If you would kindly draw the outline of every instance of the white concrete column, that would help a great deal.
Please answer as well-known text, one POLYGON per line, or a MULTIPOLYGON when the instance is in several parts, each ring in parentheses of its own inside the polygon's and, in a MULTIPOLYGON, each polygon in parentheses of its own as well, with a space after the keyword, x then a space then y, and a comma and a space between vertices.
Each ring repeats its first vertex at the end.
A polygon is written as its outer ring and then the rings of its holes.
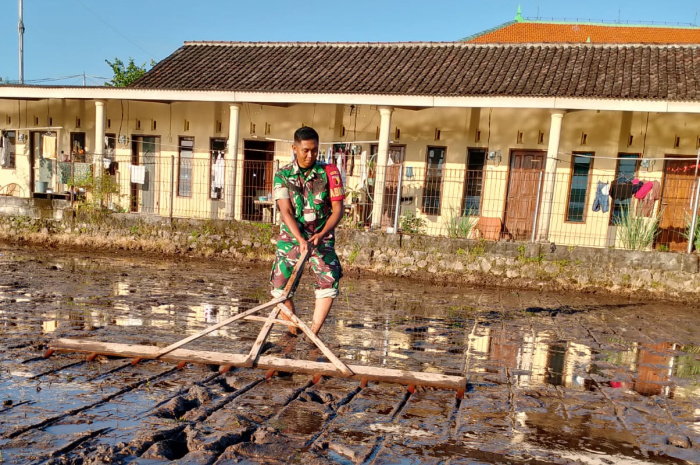
POLYGON ((538 240, 548 240, 549 231, 556 180, 556 172, 563 118, 567 110, 551 110, 551 118, 546 162, 543 180, 543 190, 541 198, 541 213, 538 222, 538 240))
POLYGON ((101 100, 95 100, 95 135, 93 164, 94 164, 95 177, 99 177, 103 170, 103 164, 105 132, 105 101, 101 100))
POLYGON ((393 107, 379 107, 380 117, 380 128, 378 146, 378 150, 375 168, 375 178, 374 199, 371 224, 372 228, 379 228, 381 225, 381 221, 384 202, 384 195, 389 146, 390 142, 391 119, 393 111, 393 107))
POLYGON ((241 105, 237 103, 233 103, 229 105, 230 115, 229 124, 228 149, 226 158, 225 191, 226 218, 240 220, 242 213, 242 189, 236 189, 238 182, 237 178, 242 169, 239 169, 239 164, 242 165, 239 155, 239 146, 238 148, 239 134, 240 112, 241 105))

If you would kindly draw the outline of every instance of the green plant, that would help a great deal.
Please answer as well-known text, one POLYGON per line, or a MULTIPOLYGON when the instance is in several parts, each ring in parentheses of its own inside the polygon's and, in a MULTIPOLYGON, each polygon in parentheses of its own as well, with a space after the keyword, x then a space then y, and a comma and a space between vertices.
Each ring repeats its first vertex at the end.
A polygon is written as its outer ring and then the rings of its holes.
POLYGON ((632 250, 642 250, 650 248, 659 233, 659 224, 662 212, 660 211, 654 216, 647 218, 639 214, 632 209, 623 207, 622 214, 615 222, 617 229, 617 237, 625 249, 632 250))
POLYGON ((694 227, 694 231, 690 232, 693 227, 692 222, 692 215, 686 212, 684 217, 685 227, 685 231, 681 234, 687 239, 692 240, 695 250, 700 250, 700 216, 696 219, 694 227))
POLYGON ((120 211, 126 210, 119 206, 119 199, 126 196, 120 195, 120 186, 116 181, 116 177, 105 174, 98 177, 94 177, 91 171, 75 176, 73 176, 69 179, 68 184, 73 192, 81 189, 86 193, 85 198, 74 205, 77 213, 93 216, 109 212, 113 210, 120 211), (108 205, 113 208, 107 209, 108 205))
POLYGON ((474 226, 474 223, 472 219, 473 213, 470 209, 461 216, 458 210, 451 209, 446 225, 449 238, 468 238, 474 226))
POLYGON ((418 217, 413 213, 408 213, 400 217, 400 225, 399 227, 401 231, 407 234, 422 234, 427 226, 427 221, 423 218, 418 217))
POLYGON ((473 256, 480 256, 484 254, 485 252, 486 245, 486 241, 484 238, 480 238, 476 244, 472 247, 470 248, 469 253, 473 256))
POLYGON ((360 249, 359 245, 355 244, 349 256, 348 255, 347 264, 352 265, 356 260, 359 255, 360 249))

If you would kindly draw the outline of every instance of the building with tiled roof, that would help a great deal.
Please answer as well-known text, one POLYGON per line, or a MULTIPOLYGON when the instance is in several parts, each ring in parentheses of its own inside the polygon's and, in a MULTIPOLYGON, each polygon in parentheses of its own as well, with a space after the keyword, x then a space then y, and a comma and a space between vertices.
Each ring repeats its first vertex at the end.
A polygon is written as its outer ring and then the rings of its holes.
POLYGON ((251 92, 256 93, 340 94, 401 96, 405 99, 424 97, 472 97, 477 96, 510 97, 629 98, 653 101, 700 101, 700 47, 639 45, 629 46, 586 44, 521 44, 487 45, 460 43, 276 43, 188 42, 131 85, 132 89, 251 92))
POLYGON ((691 203, 700 131, 700 43, 650 43, 639 34, 627 43, 607 43, 590 28, 584 35, 543 43, 554 35, 521 37, 522 43, 302 43, 186 42, 128 88, 92 87, 0 86, 0 125, 13 152, 0 165, 0 187, 14 182, 34 198, 65 191, 71 171, 64 169, 74 150, 80 162, 97 171, 109 167, 120 186, 121 207, 136 212, 180 217, 272 221, 275 214, 270 194, 274 163, 290 162, 292 132, 303 123, 318 128, 325 152, 343 151, 349 192, 362 193, 352 212, 354 224, 396 230, 401 216, 412 215, 424 221, 428 234, 453 235, 455 225, 469 224, 472 238, 552 241, 558 244, 604 247, 623 246, 615 228, 620 216, 638 201, 629 197, 609 200, 609 207, 596 209, 601 185, 636 177, 662 186, 643 211, 661 215, 658 244, 676 251, 686 247, 684 214, 691 203))
POLYGON ((644 24, 612 23, 580 21, 525 19, 518 8, 518 12, 514 20, 470 36, 462 40, 471 43, 494 44, 541 43, 584 43, 613 44, 700 44, 700 27, 689 25, 644 24))

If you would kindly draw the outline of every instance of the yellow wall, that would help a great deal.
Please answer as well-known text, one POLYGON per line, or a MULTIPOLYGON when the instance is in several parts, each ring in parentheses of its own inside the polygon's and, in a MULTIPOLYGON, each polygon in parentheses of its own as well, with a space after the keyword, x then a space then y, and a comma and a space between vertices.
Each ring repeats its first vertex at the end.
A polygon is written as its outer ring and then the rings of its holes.
MULTIPOLYGON (((500 151, 500 161, 487 161, 481 215, 503 219, 511 150, 522 149, 547 151, 551 112, 544 110, 469 108, 432 108, 415 110, 396 108, 392 116, 391 129, 392 143, 406 146, 406 167, 413 167, 415 176, 404 183, 404 195, 414 195, 414 205, 403 205, 404 211, 413 211, 427 220, 429 233, 446 234, 446 222, 460 211, 468 147, 500 151), (441 216, 422 214, 420 207, 428 146, 447 147, 443 175, 441 216), (517 143, 518 132, 522 132, 522 143, 517 143), (440 140, 435 140, 436 129, 440 131, 440 140), (398 127, 401 137, 395 138, 398 127)), ((615 173, 616 161, 605 157, 615 157, 621 152, 640 153, 657 160, 649 170, 641 167, 639 175, 644 180, 662 179, 663 156, 695 153, 700 132, 700 115, 597 111, 572 111, 564 115, 558 159, 549 239, 560 244, 603 246, 616 245, 615 228, 608 226, 610 213, 591 212, 597 180, 611 181, 615 173), (572 152, 592 152, 594 156, 583 223, 564 222, 570 186, 572 152), (673 148, 675 136, 680 137, 680 147, 673 148), (582 133, 587 134, 586 144, 582 145, 582 133), (628 146, 630 134, 634 141, 628 146)), ((118 202, 126 208, 130 189, 128 168, 131 158, 131 137, 136 136, 158 136, 160 140, 156 181, 158 187, 154 207, 156 214, 167 215, 170 210, 170 162, 174 156, 177 181, 178 137, 194 137, 193 190, 191 198, 175 196, 172 209, 175 216, 226 218, 226 200, 209 200, 210 138, 228 138, 229 103, 106 101, 106 134, 126 135, 127 143, 117 143, 116 158, 120 165, 119 179, 123 197, 118 202)), ((230 169, 235 158, 241 160, 245 139, 275 140, 275 159, 284 164, 291 160, 291 139, 295 129, 304 124, 316 127, 323 142, 356 141, 370 154, 370 144, 377 139, 380 120, 377 106, 322 105, 300 104, 277 106, 248 103, 240 107, 238 155, 226 153, 230 169)), ((20 129, 28 136, 33 127, 58 126, 58 153, 69 150, 69 133, 85 132, 88 152, 95 150, 95 105, 93 101, 52 99, 47 101, 0 101, 0 127, 20 129)), ((28 143, 16 143, 16 169, 0 169, 0 186, 16 181, 29 193, 29 147, 28 143)), ((243 181, 243 165, 240 161, 236 167, 236 190, 240 193, 243 181)), ((356 189, 361 169, 356 163, 354 175, 347 179, 347 186, 356 189)), ((539 231, 543 233, 544 221, 540 219, 539 231)), ((232 172, 228 169, 226 185, 232 172)))

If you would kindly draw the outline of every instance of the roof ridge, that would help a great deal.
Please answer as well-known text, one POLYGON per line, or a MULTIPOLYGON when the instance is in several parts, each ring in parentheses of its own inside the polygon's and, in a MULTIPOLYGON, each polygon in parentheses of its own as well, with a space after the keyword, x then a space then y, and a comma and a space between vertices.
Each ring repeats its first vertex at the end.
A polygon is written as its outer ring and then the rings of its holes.
POLYGON ((467 41, 472 40, 479 37, 514 24, 516 24, 520 21, 512 20, 482 31, 471 35, 459 40, 462 41, 467 41))
MULTIPOLYGON (((532 18, 525 18, 521 21, 512 21, 512 23, 531 24, 548 24, 571 25, 586 25, 604 27, 615 27, 638 28, 655 28, 662 29, 664 28, 675 29, 700 30, 700 26, 689 24, 658 24, 636 23, 621 23, 589 20, 591 21, 584 21, 548 19, 548 20, 532 18)), ((502 26, 511 25, 508 23, 504 23, 502 26)), ((492 29, 496 30, 497 28, 492 29)))
POLYGON ((218 46, 241 47, 358 47, 366 46, 373 47, 436 47, 485 48, 502 48, 500 49, 539 47, 558 48, 572 48, 576 47, 621 49, 637 47, 660 49, 676 49, 680 48, 691 49, 700 48, 700 44, 690 43, 673 44, 661 43, 597 43, 575 42, 558 43, 552 42, 506 43, 472 43, 460 41, 450 42, 255 42, 233 41, 185 41, 183 46, 218 46))

